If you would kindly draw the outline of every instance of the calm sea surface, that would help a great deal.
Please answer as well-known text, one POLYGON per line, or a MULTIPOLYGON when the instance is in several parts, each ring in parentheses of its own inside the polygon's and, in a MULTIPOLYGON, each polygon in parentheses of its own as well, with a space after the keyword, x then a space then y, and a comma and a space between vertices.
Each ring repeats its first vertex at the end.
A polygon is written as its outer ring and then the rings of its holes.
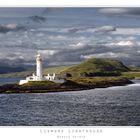
POLYGON ((115 125, 120 126, 124 126, 132 125, 130 126, 140 125, 140 80, 134 80, 135 84, 124 86, 112 87, 108 88, 104 88, 89 90, 68 92, 50 93, 21 94, 10 94, 12 95, 4 94, 0 94, 0 126, 22 126, 24 125, 29 126, 36 126, 40 125, 47 126, 70 126, 79 125, 94 126, 98 125, 107 126, 111 126, 115 125))

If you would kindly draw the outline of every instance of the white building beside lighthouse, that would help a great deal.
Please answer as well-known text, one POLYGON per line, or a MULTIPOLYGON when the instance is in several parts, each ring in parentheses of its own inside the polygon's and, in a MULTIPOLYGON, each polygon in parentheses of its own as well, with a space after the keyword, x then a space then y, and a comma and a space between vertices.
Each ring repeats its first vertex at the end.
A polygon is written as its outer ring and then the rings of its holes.
POLYGON ((63 83, 64 81, 64 79, 59 79, 57 78, 55 73, 51 74, 48 73, 46 76, 43 76, 42 60, 42 58, 40 54, 37 54, 36 59, 36 76, 35 74, 31 74, 33 75, 25 78, 27 79, 23 80, 21 80, 19 81, 19 85, 22 85, 29 82, 30 81, 47 81, 45 80, 53 81, 57 83, 63 83))

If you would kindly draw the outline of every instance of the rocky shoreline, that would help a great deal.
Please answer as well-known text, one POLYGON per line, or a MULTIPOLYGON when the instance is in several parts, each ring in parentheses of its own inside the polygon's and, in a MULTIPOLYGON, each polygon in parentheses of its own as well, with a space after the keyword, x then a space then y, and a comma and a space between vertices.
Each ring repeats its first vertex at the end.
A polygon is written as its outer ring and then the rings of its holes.
POLYGON ((57 92, 73 91, 88 90, 98 88, 105 88, 115 86, 123 86, 128 84, 132 84, 133 82, 130 80, 126 78, 123 78, 118 80, 112 81, 105 81, 101 83, 90 83, 80 84, 70 81, 68 81, 62 84, 51 85, 47 86, 49 85, 43 86, 45 85, 31 86, 20 86, 17 84, 7 84, 0 86, 0 94, 6 94, 15 93, 13 94, 18 93, 16 94, 21 93, 40 93, 57 92))

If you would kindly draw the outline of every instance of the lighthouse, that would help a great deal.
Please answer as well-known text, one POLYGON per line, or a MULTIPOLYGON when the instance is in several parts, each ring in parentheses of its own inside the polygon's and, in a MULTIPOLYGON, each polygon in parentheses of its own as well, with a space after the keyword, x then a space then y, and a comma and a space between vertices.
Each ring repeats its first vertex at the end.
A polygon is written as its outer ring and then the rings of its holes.
POLYGON ((36 75, 34 74, 32 74, 32 76, 25 77, 27 78, 25 80, 21 80, 19 81, 19 85, 22 85, 27 83, 31 81, 33 82, 34 81, 52 81, 58 83, 63 83, 66 81, 63 79, 58 79, 55 74, 56 73, 50 74, 49 73, 45 76, 43 76, 42 68, 43 70, 42 65, 42 58, 40 54, 37 54, 36 57, 36 75))
POLYGON ((37 54, 36 59, 36 72, 37 80, 42 80, 43 76, 42 75, 42 59, 40 54, 37 54))

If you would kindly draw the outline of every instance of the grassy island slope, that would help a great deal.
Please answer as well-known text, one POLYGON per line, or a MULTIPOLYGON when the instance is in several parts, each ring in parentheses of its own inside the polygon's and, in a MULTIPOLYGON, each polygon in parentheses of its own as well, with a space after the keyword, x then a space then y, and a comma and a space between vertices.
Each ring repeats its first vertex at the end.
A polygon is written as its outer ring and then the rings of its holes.
POLYGON ((121 86, 133 83, 124 75, 121 74, 124 73, 129 73, 130 69, 126 67, 123 63, 117 60, 111 59, 101 59, 93 58, 95 59, 90 59, 85 61, 80 64, 72 66, 66 67, 63 69, 60 68, 59 71, 60 76, 65 75, 65 76, 66 82, 62 84, 58 84, 50 81, 36 81, 30 82, 21 86, 14 84, 8 85, 4 85, 0 87, 0 93, 40 93, 64 91, 70 91, 88 89, 101 88, 113 86, 121 86), (66 75, 67 73, 68 75, 67 77, 66 75))
POLYGON ((71 67, 67 69, 60 73, 62 73, 62 74, 66 73, 72 76, 73 77, 85 77, 102 76, 117 76, 121 75, 121 72, 127 72, 131 70, 125 66, 122 62, 114 59, 107 59, 95 58, 91 58, 93 59, 89 59, 77 65, 71 67))

